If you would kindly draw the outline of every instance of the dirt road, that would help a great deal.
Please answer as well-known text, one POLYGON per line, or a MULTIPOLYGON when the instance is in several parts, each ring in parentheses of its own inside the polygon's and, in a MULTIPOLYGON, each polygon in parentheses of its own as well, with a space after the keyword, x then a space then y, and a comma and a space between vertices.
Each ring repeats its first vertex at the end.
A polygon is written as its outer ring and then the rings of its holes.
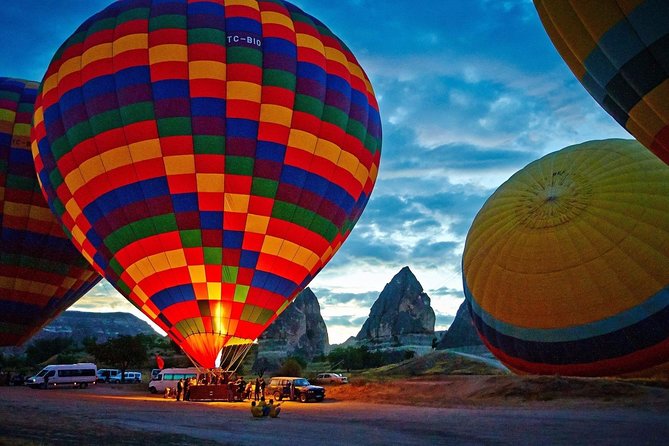
POLYGON ((295 402, 283 402, 280 419, 251 419, 247 403, 212 403, 178 402, 140 392, 98 385, 88 389, 33 390, 28 388, 0 387, 0 444, 22 445, 107 444, 137 445, 155 444, 166 445, 199 444, 295 446, 302 445, 515 445, 585 444, 590 445, 653 445, 666 444, 669 433, 669 414, 665 408, 641 407, 559 407, 537 404, 530 407, 450 408, 432 408, 327 400, 322 403, 303 404, 295 402))

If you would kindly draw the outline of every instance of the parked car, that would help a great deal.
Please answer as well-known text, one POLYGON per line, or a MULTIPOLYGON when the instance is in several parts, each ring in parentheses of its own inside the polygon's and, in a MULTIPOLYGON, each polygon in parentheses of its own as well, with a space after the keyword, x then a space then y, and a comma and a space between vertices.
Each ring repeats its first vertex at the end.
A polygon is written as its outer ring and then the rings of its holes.
POLYGON ((325 391, 324 387, 312 385, 306 378, 298 377, 272 377, 265 390, 265 395, 272 397, 276 400, 280 401, 285 398, 291 399, 291 387, 294 387, 292 400, 298 400, 302 402, 306 402, 310 400, 321 401, 325 398, 325 391))
POLYGON ((13 376, 12 377, 10 381, 10 385, 15 386, 21 386, 25 385, 25 383, 26 377, 22 374, 17 374, 13 376))
POLYGON ((344 384, 348 383, 348 378, 340 374, 331 372, 321 373, 317 375, 315 382, 322 384, 344 384))
MULTIPOLYGON (((124 375, 124 383, 140 383, 142 379, 142 373, 140 372, 125 372, 124 375)), ((120 374, 115 377, 109 380, 109 382, 114 383, 121 383, 121 379, 120 374)))

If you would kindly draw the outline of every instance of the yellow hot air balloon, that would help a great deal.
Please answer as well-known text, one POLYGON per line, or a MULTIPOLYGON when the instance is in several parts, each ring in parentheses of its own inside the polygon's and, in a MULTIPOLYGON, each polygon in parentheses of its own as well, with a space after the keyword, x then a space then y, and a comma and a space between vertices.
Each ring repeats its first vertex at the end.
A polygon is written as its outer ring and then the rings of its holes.
POLYGON ((669 168, 636 141, 624 140, 591 141, 569 147, 533 162, 514 175, 489 198, 476 217, 468 234, 463 259, 463 278, 466 297, 477 329, 484 342, 499 359, 514 370, 527 373, 577 375, 612 375, 643 369, 669 360, 669 168))

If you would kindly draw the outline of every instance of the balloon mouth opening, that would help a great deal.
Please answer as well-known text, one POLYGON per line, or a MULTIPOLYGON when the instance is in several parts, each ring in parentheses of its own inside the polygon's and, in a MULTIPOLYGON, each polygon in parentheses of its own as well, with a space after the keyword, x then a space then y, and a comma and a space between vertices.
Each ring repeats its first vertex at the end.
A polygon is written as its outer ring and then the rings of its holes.
POLYGON ((222 355, 223 349, 220 349, 214 361, 214 364, 216 368, 220 368, 222 359, 222 355))

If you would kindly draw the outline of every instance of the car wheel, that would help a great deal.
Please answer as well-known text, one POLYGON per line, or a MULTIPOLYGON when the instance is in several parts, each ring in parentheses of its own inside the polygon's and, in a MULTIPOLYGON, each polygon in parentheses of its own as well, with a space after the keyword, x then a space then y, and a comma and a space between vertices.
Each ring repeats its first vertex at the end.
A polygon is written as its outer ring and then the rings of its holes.
POLYGON ((279 392, 275 392, 274 395, 275 400, 280 401, 282 400, 282 394, 279 392))
POLYGON ((150 387, 149 390, 151 394, 156 394, 157 392, 156 388, 154 387, 150 387))
POLYGON ((304 403, 307 402, 307 395, 305 393, 301 393, 299 396, 299 398, 300 402, 304 403))

